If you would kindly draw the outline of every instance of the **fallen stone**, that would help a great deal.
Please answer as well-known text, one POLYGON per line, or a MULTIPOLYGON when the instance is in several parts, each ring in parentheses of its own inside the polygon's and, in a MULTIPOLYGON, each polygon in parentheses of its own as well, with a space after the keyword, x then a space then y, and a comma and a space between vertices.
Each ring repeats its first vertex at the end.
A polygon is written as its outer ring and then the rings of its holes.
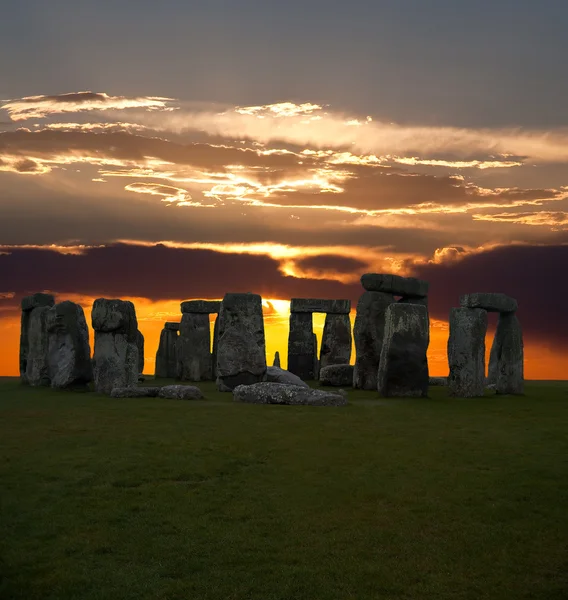
POLYGON ((258 404, 305 405, 312 406, 343 406, 348 404, 347 400, 342 394, 298 386, 269 382, 261 382, 250 385, 245 385, 237 386, 233 391, 233 397, 234 401, 258 404))
POLYGON ((448 378, 446 377, 429 377, 429 386, 447 386, 448 384, 448 378))
POLYGON ((349 314, 327 314, 326 317, 322 336, 322 340, 319 363, 320 370, 330 365, 349 364, 351 356, 352 346, 352 341, 351 324, 349 314))
POLYGON ((156 354, 155 365, 155 378, 175 378, 177 375, 178 364, 177 357, 177 346, 179 323, 165 323, 165 328, 161 331, 158 349, 156 354), (177 327, 170 327, 174 325, 177 327))
POLYGON ((426 397, 428 392, 428 366, 426 354, 429 343, 429 333, 427 312, 425 307, 417 304, 406 304, 392 303, 387 309, 385 315, 385 331, 378 372, 378 390, 383 397, 426 397))
POLYGON ((356 358, 353 376, 353 387, 366 390, 377 390, 377 377, 380 358, 383 342, 385 323, 385 314, 389 305, 395 302, 393 295, 380 292, 373 292, 365 291, 359 298, 354 326, 354 338, 356 353, 356 358))
POLYGON ((339 364, 337 365, 331 365, 321 368, 319 375, 319 380, 321 385, 334 386, 347 386, 351 387, 353 383, 353 378, 354 366, 346 364, 339 364))
POLYGON ((456 308, 451 308, 449 321, 450 331, 447 348, 449 368, 449 375, 448 380, 449 392, 450 396, 466 398, 483 396, 485 387, 485 337, 487 329, 487 313, 484 309, 456 308))
POLYGON ((49 363, 49 341, 47 329, 47 314, 51 308, 44 306, 40 306, 29 311, 29 316, 27 329, 28 349, 27 355, 25 381, 32 386, 49 386, 51 383, 49 363))
POLYGON ((82 307, 72 301, 64 301, 48 309, 45 314, 48 339, 48 355, 49 375, 51 382, 51 387, 59 389, 86 390, 87 386, 93 379, 93 372, 88 328, 82 307))
POLYGON ((266 381, 271 382, 284 384, 289 385, 295 385, 308 388, 308 384, 303 381, 297 376, 289 371, 280 368, 276 366, 267 367, 266 377, 267 377, 266 381))
POLYGON ((472 294, 467 294, 460 297, 460 306, 464 308, 481 309, 491 312, 510 313, 515 312, 518 307, 517 300, 502 293, 474 293, 472 294))
POLYGON ((138 371, 140 375, 143 373, 144 367, 144 337, 142 333, 137 329, 137 337, 138 359, 138 371))
POLYGON ((343 314, 350 314, 351 306, 350 300, 311 299, 296 298, 292 298, 290 305, 290 313, 312 313, 343 314))
POLYGON ((201 314, 208 314, 219 313, 221 305, 221 301, 195 300, 188 301, 181 302, 181 310, 182 314, 188 313, 201 314))
POLYGON ((496 394, 507 394, 522 395, 524 390, 524 346, 521 326, 516 315, 511 313, 507 314, 501 313, 499 319, 502 332, 500 351, 498 359, 498 374, 496 384, 496 394))
POLYGON ((133 398, 154 397, 158 397, 161 387, 125 387, 123 388, 115 388, 111 391, 110 396, 114 398, 133 398))
POLYGON ((278 351, 276 351, 275 354, 273 362, 273 366, 276 367, 280 367, 280 356, 278 351))
POLYGON ((24 297, 21 302, 21 306, 22 310, 21 317, 20 346, 19 351, 19 370, 22 383, 28 383, 26 373, 29 349, 28 331, 31 312, 34 308, 49 307, 55 305, 54 296, 50 294, 38 293, 31 296, 24 297))
POLYGON ((428 295, 429 283, 420 279, 389 274, 384 274, 368 273, 361 276, 361 283, 364 289, 368 291, 379 292, 401 296, 408 298, 420 298, 428 295))
POLYGON ((194 386, 180 385, 168 385, 160 388, 158 395, 162 398, 192 400, 199 400, 204 398, 204 396, 200 389, 194 386))
POLYGON ((182 316, 177 344, 177 357, 178 363, 177 378, 183 381, 211 381, 213 376, 210 333, 209 314, 205 313, 193 313, 185 312, 182 316))
POLYGON ((288 355, 288 370, 303 380, 313 380, 315 375, 317 356, 317 337, 315 347, 314 344, 313 321, 311 313, 301 313, 291 312, 289 320, 288 355))

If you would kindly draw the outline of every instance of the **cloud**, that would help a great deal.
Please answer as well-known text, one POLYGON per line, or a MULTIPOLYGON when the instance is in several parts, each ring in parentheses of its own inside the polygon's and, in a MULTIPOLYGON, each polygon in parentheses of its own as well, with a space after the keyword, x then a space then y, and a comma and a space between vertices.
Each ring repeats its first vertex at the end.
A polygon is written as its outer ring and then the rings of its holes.
POLYGON ((481 221, 486 221, 499 222, 511 224, 518 224, 532 226, 549 227, 554 231, 568 229, 568 212, 560 211, 540 211, 538 212, 519 212, 513 213, 485 214, 473 214, 471 218, 481 221))

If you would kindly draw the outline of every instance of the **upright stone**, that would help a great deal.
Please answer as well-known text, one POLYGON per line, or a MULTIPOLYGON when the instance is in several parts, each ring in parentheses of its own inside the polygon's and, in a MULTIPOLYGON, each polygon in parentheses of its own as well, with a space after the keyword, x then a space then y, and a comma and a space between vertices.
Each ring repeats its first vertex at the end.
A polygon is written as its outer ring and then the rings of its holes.
POLYGON ((183 312, 180 326, 180 333, 178 341, 178 367, 177 378, 183 381, 207 381, 212 379, 212 364, 209 313, 193 313, 183 312))
POLYGON ((213 331, 212 357, 212 379, 216 381, 217 373, 217 359, 218 351, 219 331, 220 319, 218 314, 215 320, 213 331))
POLYGON ((132 387, 137 385, 138 379, 138 358, 137 335, 138 328, 134 305, 129 301, 99 298, 94 302, 92 312, 92 325, 95 332, 94 363, 94 378, 96 390, 101 393, 110 394, 113 388, 120 387, 132 387))
POLYGON ((51 383, 48 354, 49 350, 49 342, 47 328, 47 314, 51 308, 44 306, 40 306, 31 310, 29 318, 27 331, 28 343, 28 349, 26 367, 26 382, 32 386, 49 386, 51 383))
POLYGON ((384 339, 380 359, 378 373, 378 390, 383 397, 427 397, 429 379, 426 353, 429 343, 429 335, 427 311, 424 306, 413 304, 405 304, 393 303, 386 309, 384 339))
POLYGON ((260 295, 247 293, 226 293, 222 303, 220 313, 220 335, 218 344, 217 365, 217 388, 222 391, 231 391, 237 386, 242 384, 247 385, 266 380, 266 355, 264 325, 262 309, 262 300, 260 295))
POLYGON ((48 334, 48 359, 51 387, 61 389, 86 390, 88 385, 93 379, 93 372, 90 354, 89 335, 87 323, 81 306, 71 301, 65 301, 55 305, 46 312, 46 327, 48 334))
POLYGON ((352 338, 350 318, 348 314, 326 314, 320 354, 320 369, 328 366, 340 364, 349 364, 351 356, 352 346, 352 338))
POLYGON ((280 356, 278 351, 276 351, 275 354, 273 362, 273 366, 276 367, 280 367, 281 363, 280 362, 280 356))
POLYGON ((385 314, 387 309, 394 301, 394 295, 386 293, 365 291, 361 296, 357 305, 357 311, 354 326, 354 337, 356 353, 353 381, 353 387, 366 390, 376 390, 378 385, 377 377, 383 341, 385 325, 385 314))
POLYGON ((144 360, 144 337, 140 330, 137 330, 137 337, 138 359, 138 371, 141 376, 143 374, 145 361, 144 360))
POLYGON ((28 383, 26 375, 29 350, 29 340, 28 336, 29 326, 32 311, 36 308, 45 307, 52 307, 55 303, 53 294, 38 293, 31 296, 23 297, 21 304, 22 311, 21 318, 20 347, 19 352, 19 365, 20 375, 22 383, 28 383))
POLYGON ((166 322, 160 336, 159 346, 156 354, 155 373, 155 378, 175 378, 177 374, 178 363, 177 358, 177 347, 178 335, 180 323, 166 322))
POLYGON ((497 383, 499 372, 499 364, 505 331, 505 323, 500 317, 497 322, 497 325, 490 352, 489 364, 488 369, 487 385, 496 385, 497 383))
POLYGON ((450 395, 456 397, 472 397, 483 396, 485 385, 485 337, 487 329, 487 313, 485 309, 457 308, 451 308, 449 322, 450 330, 447 348, 449 367, 448 387, 450 395))
POLYGON ((498 359, 498 374, 496 384, 496 394, 514 394, 519 395, 523 394, 524 388, 524 356, 522 330, 517 315, 509 313, 510 314, 500 314, 499 321, 500 327, 502 332, 501 337, 500 351, 498 359))
POLYGON ((288 347, 288 370, 296 375, 305 381, 315 379, 315 364, 317 360, 317 339, 314 347, 314 338, 312 313, 306 312, 290 312, 288 347))

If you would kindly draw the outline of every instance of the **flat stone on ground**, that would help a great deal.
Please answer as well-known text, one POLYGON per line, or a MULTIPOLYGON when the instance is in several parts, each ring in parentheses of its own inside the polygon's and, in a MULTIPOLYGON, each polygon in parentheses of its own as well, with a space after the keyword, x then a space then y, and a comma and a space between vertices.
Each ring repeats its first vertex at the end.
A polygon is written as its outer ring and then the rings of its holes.
POLYGON ((118 387, 111 390, 110 396, 114 398, 133 398, 154 397, 158 397, 161 387, 118 387))
POLYGON ((196 400, 203 399, 204 396, 200 389, 195 386, 177 385, 168 385, 160 388, 158 396, 162 398, 175 399, 196 400))
POLYGON ((308 384, 304 382, 301 378, 294 374, 289 371, 280 368, 276 366, 268 366, 266 373, 266 381, 271 382, 284 384, 289 385, 295 385, 308 388, 308 384))
POLYGON ((347 364, 340 364, 336 365, 331 365, 321 368, 319 375, 319 380, 321 385, 334 386, 341 386, 352 387, 353 381, 354 366, 347 364))
POLYGON ((428 296, 429 282, 415 278, 389 274, 384 274, 368 273, 361 276, 361 284, 365 290, 370 291, 388 293, 399 296, 403 296, 406 298, 420 298, 428 296))
POLYGON ((508 313, 515 312, 518 307, 517 301, 513 298, 502 293, 473 293, 471 294, 467 294, 460 297, 460 306, 465 308, 482 309, 491 312, 508 313))
POLYGON ((237 386, 233 391, 233 401, 260 404, 300 405, 317 406, 343 406, 348 404, 346 397, 342 394, 309 388, 270 382, 262 382, 249 385, 245 385, 237 386))

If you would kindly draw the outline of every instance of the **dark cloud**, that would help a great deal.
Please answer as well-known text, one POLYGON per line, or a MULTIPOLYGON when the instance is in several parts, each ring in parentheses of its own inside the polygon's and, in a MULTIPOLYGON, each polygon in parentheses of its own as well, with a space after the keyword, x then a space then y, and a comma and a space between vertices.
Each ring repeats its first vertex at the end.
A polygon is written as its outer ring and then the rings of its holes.
POLYGON ((296 261, 299 267, 305 269, 322 272, 351 273, 363 269, 367 266, 367 262, 348 257, 340 256, 329 254, 322 254, 317 256, 312 256, 296 261))

